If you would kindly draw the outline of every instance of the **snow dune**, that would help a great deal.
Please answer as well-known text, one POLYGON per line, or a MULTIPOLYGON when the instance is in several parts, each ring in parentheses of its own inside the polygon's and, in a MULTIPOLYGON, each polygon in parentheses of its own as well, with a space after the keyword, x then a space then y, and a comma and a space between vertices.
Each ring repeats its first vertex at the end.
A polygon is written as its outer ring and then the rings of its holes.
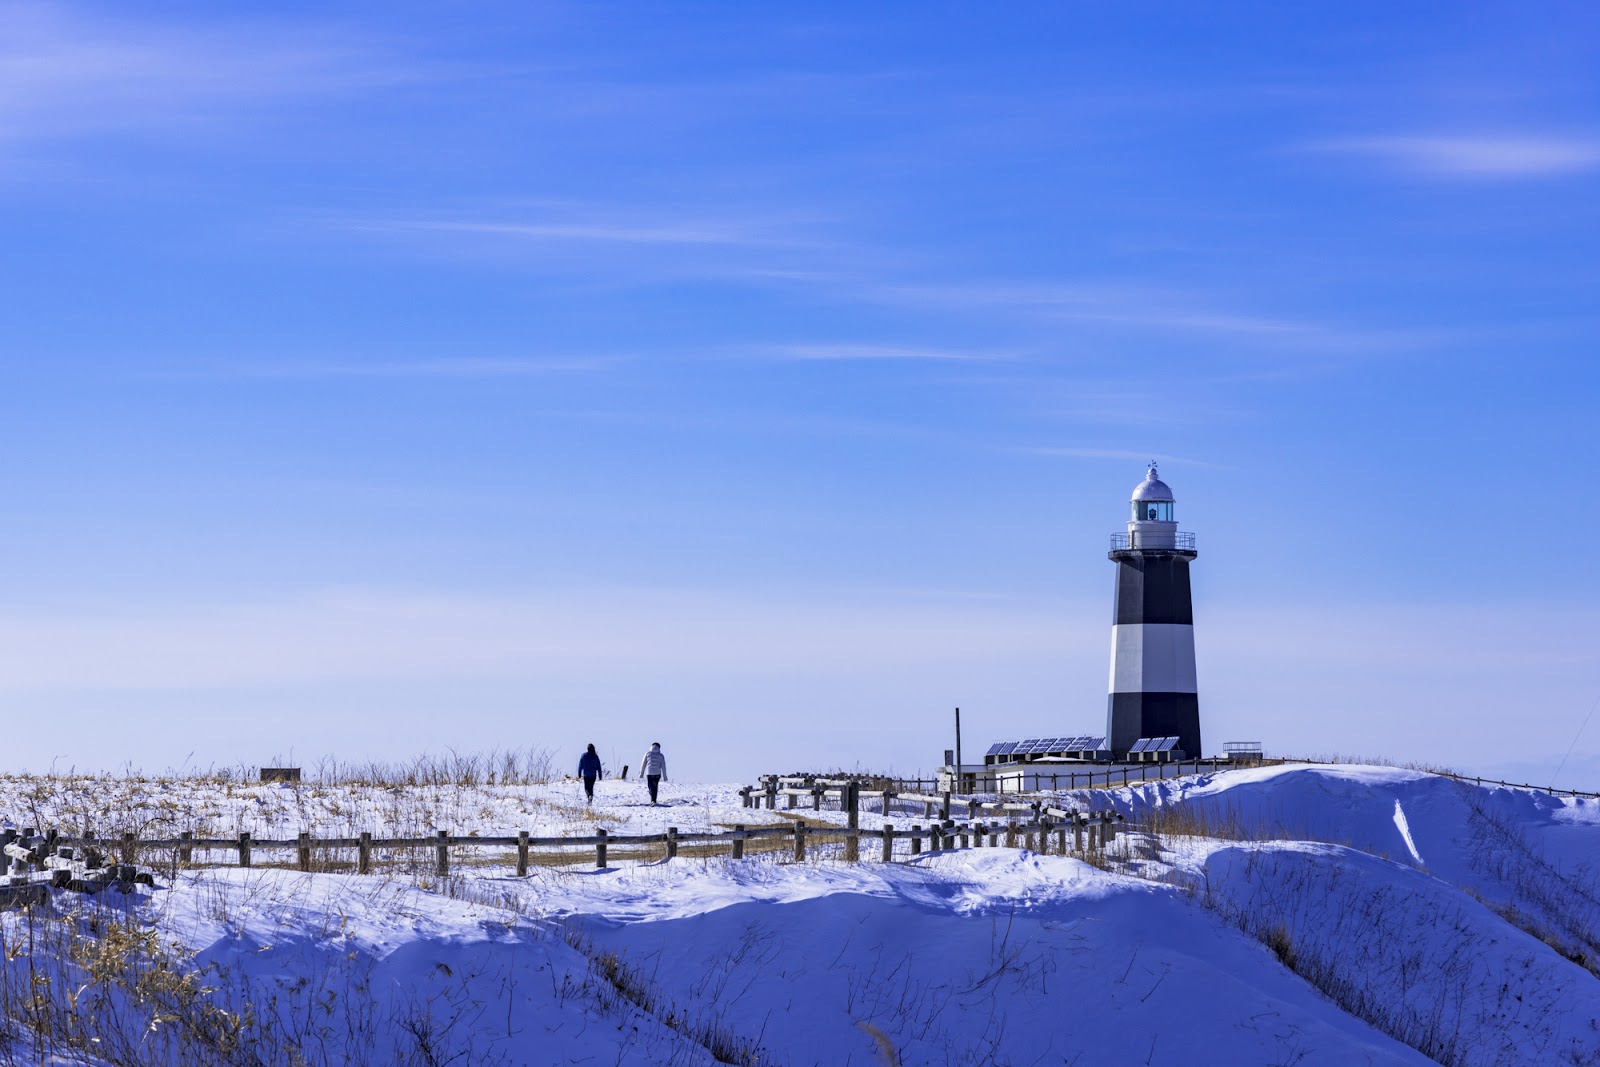
MULTIPOLYGON (((1103 864, 1005 849, 935 853, 894 864, 793 863, 782 854, 630 864, 613 870, 541 869, 520 880, 501 867, 470 868, 442 883, 425 876, 352 876, 273 870, 197 870, 127 906, 130 914, 219 967, 218 999, 271 1005, 265 1025, 294 1033, 307 1063, 700 1064, 727 1062, 797 1065, 954 1064, 1409 1064, 1498 1065, 1600 1064, 1600 979, 1595 978, 1600 804, 1506 789, 1477 789, 1418 772, 1359 766, 1238 771, 1077 797, 1078 804, 1117 806, 1135 826, 1153 813, 1206 812, 1219 835, 1128 833, 1103 864)), ((629 832, 758 822, 770 816, 740 809, 733 786, 677 787, 670 806, 652 809, 618 789, 581 818, 629 832)), ((482 833, 506 831, 496 813, 570 807, 569 785, 480 805, 482 833)), ((20 917, 5 916, 5 937, 15 945, 20 917)), ((64 900, 63 909, 108 906, 64 900)))

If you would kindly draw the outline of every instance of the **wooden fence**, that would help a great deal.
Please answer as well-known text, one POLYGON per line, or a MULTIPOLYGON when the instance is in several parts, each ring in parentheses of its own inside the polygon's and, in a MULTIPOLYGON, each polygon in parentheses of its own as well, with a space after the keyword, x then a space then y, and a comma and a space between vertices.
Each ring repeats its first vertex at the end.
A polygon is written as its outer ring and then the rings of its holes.
MULTIPOLYGON (((1038 789, 1005 789, 1003 781, 997 781, 995 793, 1031 793, 1043 790, 1058 791, 1086 788, 1113 788, 1151 780, 1168 780, 1226 769, 1262 765, 1260 760, 1243 763, 1222 756, 1202 759, 1120 765, 1111 769, 1085 760, 1081 770, 1049 770, 1061 764, 1032 764, 1026 763, 1003 765, 981 772, 962 772, 963 779, 993 779, 1021 775, 1036 782, 1038 789)), ((896 792, 939 792, 943 778, 909 778, 862 775, 852 780, 877 783, 896 792)))
MULTIPOLYGON (((883 862, 892 862, 896 842, 908 842, 910 855, 920 855, 926 842, 930 850, 1006 845, 1049 852, 1052 838, 1060 854, 1094 852, 1114 840, 1121 817, 1113 813, 1037 809, 1029 821, 941 822, 898 829, 886 822, 882 829, 864 830, 856 826, 808 825, 803 819, 779 826, 750 827, 736 824, 731 832, 682 832, 670 826, 661 834, 612 834, 603 829, 584 836, 532 837, 526 830, 513 836, 459 836, 442 831, 425 838, 377 838, 367 832, 353 838, 321 838, 304 831, 294 838, 254 838, 248 832, 225 838, 200 838, 184 832, 175 838, 144 839, 128 834, 113 838, 72 838, 49 832, 46 836, 53 844, 80 846, 118 853, 129 864, 153 851, 170 853, 174 865, 193 865, 195 852, 233 851, 241 868, 255 867, 257 855, 264 852, 293 853, 298 870, 312 871, 315 857, 330 850, 356 850, 355 873, 372 873, 375 851, 433 850, 435 874, 446 877, 451 871, 451 850, 466 847, 516 849, 515 874, 524 878, 537 851, 556 850, 569 857, 573 848, 592 849, 597 870, 609 867, 608 849, 620 846, 662 846, 665 861, 676 859, 683 845, 709 846, 736 859, 745 858, 747 842, 769 841, 801 862, 823 842, 843 842, 843 860, 859 863, 863 839, 875 841, 883 862)), ((24 837, 34 836, 31 828, 23 830, 24 837)))
MULTIPOLYGON (((1014 774, 1019 771, 1040 784, 1040 790, 1027 790, 1022 792, 1063 791, 1090 788, 1116 788, 1135 785, 1152 780, 1162 781, 1231 769, 1293 765, 1329 766, 1346 765, 1343 761, 1324 760, 1304 757, 1257 757, 1246 761, 1232 760, 1225 757, 1211 757, 1203 759, 1129 765, 1098 769, 1086 762, 1086 770, 1053 772, 1041 771, 1026 763, 1006 766, 1006 772, 1014 774)), ((1447 770, 1419 767, 1410 769, 1482 787, 1486 785, 1530 790, 1548 795, 1600 800, 1600 792, 1526 783, 1518 783, 1455 773, 1447 770)), ((862 776, 851 780, 882 783, 893 792, 904 795, 923 792, 938 793, 941 779, 862 776)), ((842 780, 817 778, 817 781, 842 780)), ((975 776, 993 777, 992 773, 975 776)), ((786 776, 797 779, 805 776, 786 776)))
MULTIPOLYGON (((246 831, 232 837, 202 838, 186 832, 169 838, 142 838, 130 833, 115 837, 72 837, 50 830, 43 836, 55 845, 81 846, 119 855, 123 863, 148 862, 150 852, 169 853, 174 866, 195 865, 195 852, 232 852, 241 868, 252 868, 259 853, 294 853, 293 867, 312 871, 315 858, 336 850, 355 850, 355 873, 372 873, 376 852, 432 850, 435 874, 450 874, 452 849, 515 849, 515 874, 523 878, 538 857, 570 859, 574 849, 592 850, 596 869, 608 868, 611 848, 661 847, 666 862, 678 858, 681 846, 695 847, 700 854, 723 853, 742 860, 751 841, 763 852, 784 851, 803 861, 825 842, 841 842, 844 861, 860 862, 862 841, 874 841, 883 862, 892 862, 897 842, 907 842, 910 855, 953 848, 1019 846, 1037 851, 1084 855, 1101 850, 1115 839, 1124 817, 1110 811, 1083 811, 1052 806, 1047 799, 1009 800, 957 794, 865 788, 859 780, 802 776, 763 776, 761 785, 739 790, 744 807, 776 809, 781 796, 788 812, 807 800, 812 811, 822 811, 825 801, 846 815, 846 825, 811 825, 798 818, 786 825, 752 827, 737 823, 731 831, 682 832, 673 826, 658 834, 613 834, 600 827, 593 835, 534 837, 527 831, 498 836, 455 835, 443 830, 427 837, 314 837, 308 830, 292 838, 256 838, 246 831), (881 829, 860 829, 859 816, 864 804, 884 815, 907 815, 930 820, 901 829, 886 821, 881 829), (963 809, 965 821, 954 818, 963 809)), ((1600 798, 1600 794, 1429 771, 1465 783, 1511 787, 1582 798, 1600 798)), ((1328 761, 1284 758, 1264 761, 1268 766, 1289 763, 1320 764, 1328 761)), ((21 834, 30 839, 36 832, 28 827, 21 834)))

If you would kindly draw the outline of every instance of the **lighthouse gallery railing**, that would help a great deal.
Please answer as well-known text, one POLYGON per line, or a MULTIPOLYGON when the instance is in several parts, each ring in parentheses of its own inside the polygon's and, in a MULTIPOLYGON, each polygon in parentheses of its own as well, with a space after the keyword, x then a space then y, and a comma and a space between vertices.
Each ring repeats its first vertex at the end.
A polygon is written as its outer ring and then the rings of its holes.
MULTIPOLYGON (((1110 535, 1110 548, 1114 551, 1138 548, 1147 548, 1151 549, 1170 548, 1189 551, 1195 551, 1195 533, 1179 531, 1171 535, 1171 544, 1156 544, 1152 543, 1134 544, 1134 538, 1125 533, 1115 533, 1110 535)), ((1152 536, 1149 541, 1165 540, 1165 537, 1152 536)))

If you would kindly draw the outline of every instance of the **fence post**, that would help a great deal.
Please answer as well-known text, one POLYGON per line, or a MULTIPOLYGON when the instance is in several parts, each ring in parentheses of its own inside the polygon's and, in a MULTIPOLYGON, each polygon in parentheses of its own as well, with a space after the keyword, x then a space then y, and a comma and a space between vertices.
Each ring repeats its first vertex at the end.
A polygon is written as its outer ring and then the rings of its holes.
POLYGON ((890 813, 890 809, 891 799, 893 794, 891 790, 886 789, 881 792, 881 814, 887 817, 890 813))
POLYGON ((1091 821, 1087 828, 1088 846, 1090 851, 1097 851, 1099 847, 1098 833, 1099 829, 1099 824, 1091 821))
POLYGON ((178 852, 178 859, 180 863, 186 865, 192 863, 192 846, 186 843, 193 840, 193 831, 181 831, 179 837, 181 842, 178 852))
POLYGON ((859 783, 851 782, 845 785, 841 800, 847 812, 846 827, 850 832, 845 841, 845 853, 844 857, 846 862, 859 862, 859 783))
POLYGON ((805 835, 806 825, 804 820, 796 820, 794 830, 794 857, 797 862, 806 860, 806 845, 805 835))
POLYGON ((777 786, 775 780, 767 783, 766 788, 766 808, 773 811, 776 807, 776 794, 777 786))
POLYGON ((311 855, 310 838, 310 831, 301 831, 297 836, 297 858, 299 870, 307 873, 310 869, 310 859, 311 855))
POLYGON ((449 869, 449 856, 448 852, 449 834, 448 830, 439 830, 437 834, 436 857, 436 872, 439 877, 447 877, 449 869))
POLYGON ((732 842, 732 859, 739 860, 744 859, 745 849, 745 843, 744 834, 746 830, 745 824, 735 824, 732 842))
POLYGON ((1114 842, 1116 837, 1116 832, 1115 816, 1113 812, 1109 811, 1102 814, 1102 844, 1108 845, 1114 842))
POLYGON ((1067 829, 1064 823, 1057 828, 1058 842, 1058 854, 1063 855, 1068 855, 1067 829))
POLYGON ((951 791, 946 791, 941 795, 943 796, 940 815, 942 820, 949 820, 951 817, 951 791))
POLYGON ((910 846, 912 856, 919 855, 922 850, 922 843, 921 836, 922 826, 919 824, 913 824, 911 828, 910 846))
POLYGON ((241 868, 249 868, 251 865, 251 848, 250 835, 248 831, 241 831, 239 834, 239 842, 240 864, 241 868))
POLYGON ((960 828, 958 835, 959 848, 966 849, 970 847, 969 824, 963 823, 960 828))
POLYGON ((978 821, 973 826, 975 847, 980 848, 984 847, 985 841, 985 825, 982 821, 978 821))
POLYGON ((751 807, 751 791, 750 787, 746 786, 740 788, 739 793, 741 800, 741 807, 747 809, 751 807))
POLYGON ((596 869, 605 869, 607 865, 607 829, 598 827, 597 832, 598 840, 596 846, 596 869))
POLYGON ((999 836, 997 828, 993 823, 988 826, 988 847, 993 848, 998 847, 999 841, 999 836))
POLYGON ((1073 851, 1082 855, 1085 846, 1084 835, 1085 825, 1085 816, 1075 811, 1072 813, 1073 831, 1073 851))
POLYGON ((944 828, 942 823, 935 823, 930 828, 930 836, 929 843, 930 851, 936 852, 942 850, 943 846, 944 828))
POLYGON ((1010 848, 1016 847, 1017 839, 1017 825, 1013 819, 1007 822, 1004 839, 1005 847, 1010 848))
POLYGON ((678 849, 678 828, 669 826, 666 830, 665 838, 666 850, 666 859, 669 861, 676 858, 678 849))
POLYGON ((822 798, 825 791, 823 787, 819 786, 813 785, 812 789, 813 811, 820 811, 822 798))
POLYGON ((883 862, 887 863, 892 861, 894 834, 892 823, 884 822, 882 832, 882 856, 883 862))
POLYGON ((516 877, 524 877, 528 875, 530 844, 529 846, 530 832, 523 830, 518 832, 516 871, 516 877))
POLYGON ((372 835, 370 831, 362 831, 358 839, 358 874, 369 874, 371 870, 371 849, 372 835))

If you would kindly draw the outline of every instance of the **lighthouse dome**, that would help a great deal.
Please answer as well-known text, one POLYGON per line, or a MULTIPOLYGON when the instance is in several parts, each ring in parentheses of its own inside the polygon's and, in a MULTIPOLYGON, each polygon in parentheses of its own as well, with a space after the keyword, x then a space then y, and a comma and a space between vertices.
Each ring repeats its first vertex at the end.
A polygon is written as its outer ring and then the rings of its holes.
POLYGON ((1159 479, 1156 465, 1153 461, 1148 470, 1146 478, 1134 490, 1131 498, 1132 502, 1174 502, 1175 498, 1167 484, 1159 479))

